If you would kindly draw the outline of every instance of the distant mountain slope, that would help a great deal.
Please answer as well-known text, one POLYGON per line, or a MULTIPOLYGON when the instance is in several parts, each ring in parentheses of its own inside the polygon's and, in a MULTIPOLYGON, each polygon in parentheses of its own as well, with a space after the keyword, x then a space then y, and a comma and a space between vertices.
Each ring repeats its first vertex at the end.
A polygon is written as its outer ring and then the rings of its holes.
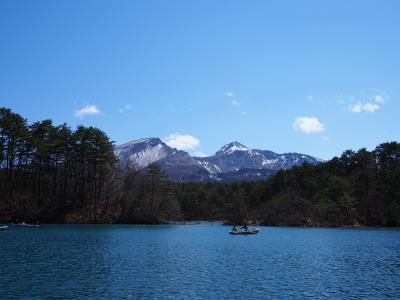
POLYGON ((143 168, 152 163, 156 163, 167 173, 171 180, 179 182, 196 181, 207 181, 211 180, 224 181, 256 180, 265 178, 273 174, 280 169, 287 169, 305 162, 312 164, 316 164, 322 161, 309 155, 293 153, 278 154, 272 151, 251 149, 237 142, 233 142, 226 145, 213 155, 208 157, 191 157, 187 152, 175 149, 170 147, 158 138, 146 138, 133 141, 116 147, 114 152, 119 158, 121 166, 128 165, 134 165, 140 168, 143 168))

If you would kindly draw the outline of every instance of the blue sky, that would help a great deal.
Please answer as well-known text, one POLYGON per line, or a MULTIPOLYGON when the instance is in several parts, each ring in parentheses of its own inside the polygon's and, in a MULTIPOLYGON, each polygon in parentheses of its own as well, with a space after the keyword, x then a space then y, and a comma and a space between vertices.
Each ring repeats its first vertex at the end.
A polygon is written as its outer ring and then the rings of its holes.
POLYGON ((400 139, 399 105, 400 67, 400 1, 205 1, 107 1, 101 0, 17 1, 1 0, 0 5, 0 106, 9 107, 32 121, 50 118, 57 124, 65 122, 74 127, 78 124, 97 126, 103 130, 118 144, 142 137, 159 137, 192 153, 212 154, 229 141, 239 141, 249 147, 284 152, 296 151, 328 159, 346 149, 371 148, 382 142, 400 139))

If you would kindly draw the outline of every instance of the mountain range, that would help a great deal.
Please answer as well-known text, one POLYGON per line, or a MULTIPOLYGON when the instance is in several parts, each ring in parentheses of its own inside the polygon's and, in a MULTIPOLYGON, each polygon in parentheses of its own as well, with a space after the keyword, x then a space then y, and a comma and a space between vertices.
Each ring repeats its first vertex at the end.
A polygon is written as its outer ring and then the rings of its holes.
POLYGON ((115 153, 119 160, 120 166, 133 165, 139 168, 144 168, 152 163, 158 164, 166 173, 172 181, 179 182, 202 181, 220 181, 224 182, 241 181, 249 181, 263 179, 273 175, 277 170, 284 169, 288 169, 296 165, 300 165, 304 163, 315 164, 323 161, 314 157, 308 155, 296 153, 290 153, 278 154, 272 151, 264 150, 251 149, 238 142, 233 142, 224 146, 212 156, 204 157, 196 157, 190 156, 187 152, 170 147, 159 138, 146 138, 135 140, 115 147, 115 153))

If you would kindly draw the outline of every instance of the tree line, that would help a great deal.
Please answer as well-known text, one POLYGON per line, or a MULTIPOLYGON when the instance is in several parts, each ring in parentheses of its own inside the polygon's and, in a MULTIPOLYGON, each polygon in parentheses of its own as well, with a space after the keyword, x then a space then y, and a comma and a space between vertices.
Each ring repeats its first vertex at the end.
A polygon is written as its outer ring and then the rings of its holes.
POLYGON ((104 132, 94 127, 79 126, 74 130, 65 124, 55 126, 50 119, 29 124, 26 119, 6 108, 0 108, 0 221, 7 222, 62 222, 95 223, 128 222, 159 223, 176 216, 167 214, 176 206, 169 204, 170 194, 166 177, 156 165, 152 165, 144 170, 135 170, 131 168, 121 169, 117 168, 117 159, 114 154, 114 145, 104 132))
POLYGON ((253 222, 268 225, 313 226, 400 226, 400 144, 396 142, 383 143, 370 152, 364 148, 357 151, 347 150, 340 156, 318 165, 305 164, 288 170, 281 170, 271 178, 253 182, 239 182, 228 184, 213 182, 173 183, 155 163, 143 169, 132 166, 121 166, 115 156, 113 143, 102 130, 92 127, 78 126, 74 131, 66 124, 54 125, 50 119, 29 124, 26 119, 6 108, 0 108, 0 222, 16 222, 20 221, 50 223, 144 223, 157 224, 169 221, 202 220, 223 220, 233 223, 253 222))
POLYGON ((266 225, 313 226, 400 226, 400 144, 396 142, 382 143, 371 152, 364 148, 357 151, 347 150, 339 157, 335 157, 329 161, 315 165, 305 164, 286 170, 280 170, 270 179, 254 182, 240 182, 229 184, 208 183, 204 184, 190 183, 177 185, 177 193, 184 215, 191 218, 222 219, 229 220, 233 223, 242 223, 250 221, 266 225))

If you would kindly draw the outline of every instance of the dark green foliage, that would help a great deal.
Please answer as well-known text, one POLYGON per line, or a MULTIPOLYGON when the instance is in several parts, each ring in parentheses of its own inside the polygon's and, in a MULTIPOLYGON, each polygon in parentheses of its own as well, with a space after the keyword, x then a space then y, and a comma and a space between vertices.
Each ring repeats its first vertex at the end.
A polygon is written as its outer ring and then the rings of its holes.
POLYGON ((7 109, 0 108, 0 132, 1 138, 0 171, 1 183, 0 208, 0 218, 10 220, 25 220, 51 222, 64 221, 68 216, 79 222, 96 222, 98 211, 98 205, 102 205, 104 198, 104 186, 116 164, 112 144, 103 132, 96 128, 79 126, 74 133, 66 124, 55 127, 50 119, 28 125, 23 118, 7 109), (81 209, 80 213, 73 215, 81 209))
POLYGON ((157 224, 164 223, 170 220, 179 220, 181 216, 179 206, 167 177, 163 171, 155 164, 152 164, 143 170, 139 170, 129 167, 124 170, 120 170, 119 203, 119 218, 116 220, 123 223, 140 223, 157 224))
POLYGON ((161 223, 171 219, 180 219, 179 207, 166 176, 157 165, 151 165, 144 170, 120 170, 116 168, 117 163, 112 143, 104 132, 94 127, 78 126, 74 132, 65 124, 55 127, 50 119, 28 125, 25 119, 5 108, 0 108, 0 221, 74 222, 85 223, 108 223, 112 222, 149 223, 161 223))
POLYGON ((234 223, 253 222, 272 225, 311 226, 400 226, 400 144, 396 142, 384 143, 371 152, 364 148, 357 151, 347 150, 340 156, 318 165, 305 164, 285 171, 281 170, 268 180, 253 182, 241 182, 226 184, 213 182, 203 183, 171 183, 161 169, 154 163, 143 169, 129 167, 125 169, 117 168, 117 160, 113 152, 113 145, 105 133, 96 128, 79 126, 74 131, 66 125, 55 126, 50 119, 28 125, 25 119, 6 108, 0 108, 0 221, 78 222, 83 223, 109 223, 113 222, 158 224, 173 220, 225 220, 234 223))
POLYGON ((182 206, 184 217, 207 218, 218 218, 229 219, 233 222, 239 222, 244 219, 271 225, 312 226, 400 226, 400 144, 395 142, 380 144, 374 151, 370 152, 363 148, 356 152, 347 150, 339 157, 318 165, 310 165, 306 164, 285 171, 281 170, 273 177, 265 181, 230 184, 182 184, 177 186, 182 192, 177 194, 182 206), (218 203, 215 197, 216 191, 220 191, 218 203), (190 186, 190 199, 185 191, 190 186), (223 208, 217 212, 214 207, 223 208), (207 214, 198 214, 207 210, 207 214), (205 202, 207 207, 201 207, 205 202))

